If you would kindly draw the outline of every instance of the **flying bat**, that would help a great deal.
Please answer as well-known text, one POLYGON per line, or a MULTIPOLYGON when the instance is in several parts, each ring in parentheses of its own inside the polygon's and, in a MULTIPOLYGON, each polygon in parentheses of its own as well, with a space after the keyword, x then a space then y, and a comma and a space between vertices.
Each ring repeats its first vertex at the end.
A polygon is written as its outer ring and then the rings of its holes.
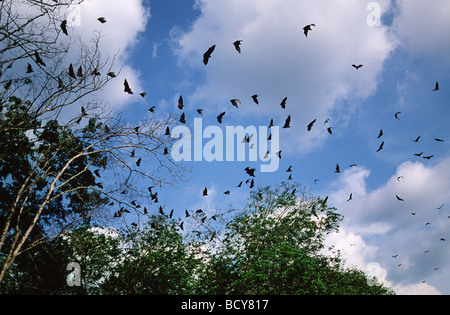
POLYGON ((309 124, 307 127, 307 130, 310 131, 311 131, 312 128, 316 121, 316 119, 315 119, 310 123, 309 124))
POLYGON ((107 22, 105 17, 99 17, 97 20, 103 24, 107 22))
POLYGON ((40 58, 40 56, 36 50, 34 55, 36 60, 35 60, 37 64, 39 64, 45 67, 46 65, 44 61, 40 58))
POLYGON ((64 20, 60 25, 61 29, 66 36, 68 36, 67 25, 67 20, 64 20))
POLYGON ((286 107, 287 97, 286 97, 282 100, 281 104, 280 104, 283 109, 287 108, 286 107))
POLYGON ((217 115, 217 119, 220 124, 222 123, 222 119, 223 117, 226 113, 227 112, 222 112, 218 117, 217 115))
POLYGON ((311 27, 314 26, 315 28, 315 24, 310 24, 308 25, 307 25, 303 28, 305 36, 306 38, 308 34, 308 32, 312 30, 311 27))
POLYGON ((335 173, 341 173, 340 169, 339 164, 336 164, 335 173))
POLYGON ((283 128, 290 128, 290 126, 291 116, 289 115, 286 120, 284 125, 283 128))
POLYGON ((128 93, 129 94, 133 94, 133 93, 129 85, 127 80, 125 78, 124 83, 124 92, 128 93))
POLYGON ((381 129, 377 138, 377 139, 382 137, 383 135, 383 130, 381 129))
POLYGON ((29 73, 35 72, 34 71, 31 65, 28 63, 27 66, 27 72, 26 70, 27 75, 29 73))
POLYGON ((404 199, 403 199, 397 195, 396 196, 397 200, 400 201, 404 201, 404 199))
POLYGON ((234 107, 238 108, 238 103, 241 104, 241 101, 238 99, 231 99, 230 101, 234 107))
POLYGON ((353 67, 357 70, 362 67, 364 66, 361 64, 358 65, 352 64, 352 68, 353 67))
POLYGON ((347 201, 347 202, 351 200, 352 200, 352 193, 350 193, 349 197, 347 201))
POLYGON ((382 150, 384 145, 384 140, 380 145, 376 152, 378 152, 382 150))
POLYGON ((242 43, 242 40, 236 40, 233 44, 235 48, 238 52, 238 53, 242 53, 241 52, 240 44, 242 43))
POLYGON ((69 76, 74 79, 76 79, 75 73, 73 67, 73 66, 71 63, 69 66, 69 76))
POLYGON ((181 110, 183 109, 184 105, 183 98, 181 94, 178 100, 178 104, 177 107, 181 110))
POLYGON ((248 175, 252 177, 256 177, 254 175, 254 173, 256 169, 254 168, 246 167, 245 170, 248 175))
POLYGON ((436 82, 435 87, 432 91, 438 91, 439 89, 439 84, 440 83, 436 82))
POLYGON ((185 113, 183 112, 180 117, 179 122, 185 124, 186 124, 185 115, 185 113))
POLYGON ((203 57, 203 62, 206 66, 208 63, 210 57, 211 59, 211 55, 212 53, 215 49, 216 45, 211 46, 204 54, 203 57))
POLYGON ((252 94, 252 98, 254 102, 258 105, 259 104, 258 97, 259 95, 258 94, 254 94, 253 96, 252 94))
POLYGON ((398 120, 400 120, 398 116, 401 112, 397 112, 395 115, 395 118, 398 120))

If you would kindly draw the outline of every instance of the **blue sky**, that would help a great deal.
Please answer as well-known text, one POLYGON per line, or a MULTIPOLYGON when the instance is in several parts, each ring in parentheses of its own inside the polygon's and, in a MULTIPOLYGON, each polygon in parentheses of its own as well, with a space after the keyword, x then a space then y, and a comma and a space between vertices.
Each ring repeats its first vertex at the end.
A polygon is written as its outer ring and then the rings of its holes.
MULTIPOLYGON (((127 2, 128 7, 125 11, 118 1, 87 1, 91 12, 82 14, 106 14, 109 22, 101 26, 108 52, 120 49, 121 77, 126 76, 131 85, 148 93, 146 100, 124 95, 120 78, 104 93, 113 109, 126 115, 130 121, 139 121, 147 113, 147 108, 154 105, 158 115, 181 114, 177 107, 178 96, 183 95, 188 128, 193 128, 193 118, 200 118, 195 109, 204 109, 203 126, 217 125, 216 116, 226 110, 223 126, 268 126, 271 118, 280 128, 280 148, 283 152, 278 171, 273 173, 256 172, 255 185, 260 186, 275 185, 288 178, 287 168, 292 165, 293 179, 311 189, 312 193, 323 196, 345 216, 340 233, 331 236, 328 242, 342 249, 349 264, 363 269, 376 263, 378 276, 400 293, 450 293, 450 252, 447 244, 450 240, 450 155, 450 77, 450 5, 447 0, 376 1, 382 12, 381 26, 368 26, 368 1, 248 1, 134 0, 127 2), (213 43, 217 46, 207 66, 202 63, 202 55, 213 43), (301 28, 310 23, 316 23, 306 38, 301 28), (292 116, 291 129, 281 129, 288 114, 292 116), (238 39, 243 40, 240 55, 231 44, 238 39), (422 152, 424 156, 435 155, 429 161, 413 155, 422 152), (250 97, 259 93, 260 105, 254 104, 250 97), (305 127, 314 119, 318 120, 309 133, 305 127), (238 110, 228 100, 241 99, 238 110), (288 97, 286 109, 279 107, 283 97, 288 97), (125 29, 130 36, 122 41, 118 40, 125 29), (342 174, 334 174, 335 164, 340 164, 342 174), (437 80, 441 90, 432 91, 437 80), (405 199, 402 203, 394 198, 396 194, 405 199), (364 64, 358 71, 352 64, 364 64), (385 148, 376 152, 383 140, 385 148), (331 136, 325 129, 333 126, 331 136), (354 200, 346 202, 351 192, 354 200), (381 128, 384 134, 377 139, 381 128)), ((239 181, 247 179, 244 167, 258 167, 261 162, 189 162, 184 165, 193 168, 186 181, 160 191, 161 204, 182 218, 185 209, 227 210, 230 204, 241 208, 250 194, 248 188, 235 188, 239 181), (201 189, 208 187, 211 195, 202 198, 201 189), (225 190, 231 190, 231 196, 222 195, 225 190)), ((80 28, 93 31, 90 24, 82 23, 80 28)))

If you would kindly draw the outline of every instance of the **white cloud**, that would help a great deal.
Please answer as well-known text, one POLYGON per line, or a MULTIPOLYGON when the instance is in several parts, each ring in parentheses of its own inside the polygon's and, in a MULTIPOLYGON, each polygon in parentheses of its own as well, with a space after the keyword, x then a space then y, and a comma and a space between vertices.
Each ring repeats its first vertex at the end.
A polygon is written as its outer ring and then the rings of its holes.
POLYGON ((450 25, 450 7, 447 0, 433 0, 429 1, 413 0, 397 0, 398 13, 394 20, 393 27, 396 34, 399 38, 402 46, 410 51, 433 56, 444 62, 448 60, 448 53, 450 50, 450 41, 448 40, 450 25))
MULTIPOLYGON (((69 8, 69 17, 74 16, 76 23, 68 27, 70 36, 79 36, 88 44, 91 39, 97 35, 101 36, 99 47, 103 61, 109 60, 109 64, 115 58, 113 66, 111 70, 119 74, 117 78, 108 83, 104 89, 101 97, 107 101, 113 110, 118 110, 128 103, 137 100, 142 89, 139 70, 132 67, 129 60, 132 50, 139 42, 139 36, 146 28, 147 22, 150 17, 150 13, 148 8, 144 7, 143 0, 129 0, 125 2, 120 0, 86 0, 78 7, 74 8, 69 8), (123 92, 123 82, 126 77, 134 93, 133 97, 123 92), (96 20, 100 17, 105 17, 107 22, 103 24, 96 20)), ((74 50, 74 54, 80 53, 74 50)))
MULTIPOLYGON (((243 1, 232 0, 224 2, 203 0, 197 3, 202 13, 188 32, 177 35, 174 39, 178 45, 176 52, 182 63, 205 73, 206 83, 198 87, 191 97, 191 101, 216 107, 218 111, 227 108, 232 115, 236 113, 229 103, 230 98, 240 98, 243 103, 238 112, 248 118, 250 114, 254 117, 265 115, 275 116, 275 122, 281 124, 289 113, 293 118, 291 127, 283 138, 284 144, 297 153, 305 153, 320 145, 326 136, 326 129, 317 127, 308 134, 305 126, 316 117, 320 125, 328 118, 341 100, 353 100, 370 96, 376 90, 378 77, 383 68, 383 63, 396 45, 385 27, 371 27, 367 25, 367 17, 370 12, 366 10, 367 3, 359 1, 338 1, 328 2, 306 1, 243 1), (207 66, 202 65, 202 54, 213 44, 217 45, 207 66), (260 95, 261 106, 255 109, 249 96, 256 93, 260 95), (317 24, 306 38, 303 34, 302 27, 311 23, 317 24), (232 43, 238 39, 243 40, 240 55, 235 50, 232 43), (282 110, 279 104, 286 95, 288 99, 286 110, 282 110), (354 63, 361 63, 365 66, 357 71, 350 66, 354 63)), ((388 1, 381 1, 385 10, 389 8, 388 1)), ((332 123, 339 123, 337 119, 332 123)))
POLYGON ((381 270, 387 270, 385 279, 400 294, 427 294, 448 293, 448 275, 445 271, 450 261, 450 255, 447 247, 447 237, 449 240, 450 216, 450 156, 429 165, 421 163, 406 162, 400 165, 388 181, 375 190, 368 191, 365 184, 371 173, 363 168, 357 168, 343 172, 331 187, 334 192, 330 194, 330 203, 338 208, 343 215, 342 232, 332 235, 328 241, 334 243, 345 251, 348 262, 364 268, 369 263, 375 262, 381 265, 381 270), (346 202, 350 191, 358 192, 353 194, 353 200, 346 202), (397 200, 396 195, 404 199, 404 201, 397 200), (446 241, 439 241, 443 237, 446 241))
POLYGON ((398 285, 393 288, 397 295, 439 295, 442 293, 434 287, 426 283, 420 283, 418 284, 413 284, 405 286, 402 286, 398 285))

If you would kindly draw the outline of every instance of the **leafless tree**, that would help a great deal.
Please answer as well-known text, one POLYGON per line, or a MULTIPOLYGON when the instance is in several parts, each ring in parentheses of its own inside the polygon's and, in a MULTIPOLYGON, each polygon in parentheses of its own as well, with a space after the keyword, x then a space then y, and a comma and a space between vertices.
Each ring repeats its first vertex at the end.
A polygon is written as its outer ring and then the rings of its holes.
POLYGON ((148 213, 144 203, 150 205, 157 202, 155 188, 165 184, 173 184, 182 179, 186 170, 172 160, 168 152, 172 142, 170 136, 165 135, 166 127, 177 122, 173 117, 160 118, 154 114, 137 123, 129 123, 119 114, 111 113, 104 101, 92 97, 115 77, 110 74, 115 64, 115 57, 104 58, 99 50, 100 36, 96 34, 88 43, 83 38, 72 38, 63 34, 61 25, 67 5, 78 5, 83 1, 67 0, 63 1, 5 0, 0 2, 0 162, 1 181, 0 192, 6 197, 0 201, 0 284, 16 257, 51 237, 57 236, 80 222, 95 218, 111 219, 120 217, 124 220, 131 209, 139 216, 148 213), (69 51, 77 48, 76 58, 69 51), (18 146, 10 142, 20 140, 18 146))

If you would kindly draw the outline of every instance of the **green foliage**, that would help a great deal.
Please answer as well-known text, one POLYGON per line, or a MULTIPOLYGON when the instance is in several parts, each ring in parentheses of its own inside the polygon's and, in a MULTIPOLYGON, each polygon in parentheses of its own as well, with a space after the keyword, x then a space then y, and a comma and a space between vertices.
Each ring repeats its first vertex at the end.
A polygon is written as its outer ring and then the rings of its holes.
POLYGON ((369 285, 365 274, 361 270, 344 268, 340 257, 321 254, 324 237, 337 229, 342 217, 321 198, 315 197, 302 190, 299 197, 295 192, 301 188, 284 183, 275 189, 268 187, 254 191, 247 206, 243 209, 235 209, 235 215, 214 239, 200 235, 193 236, 180 230, 180 220, 169 219, 166 215, 149 216, 140 226, 134 224, 128 229, 118 230, 93 228, 88 226, 66 233, 64 237, 44 244, 33 252, 32 264, 28 256, 23 256, 16 262, 8 280, 10 290, 6 293, 27 292, 69 294, 133 294, 142 295, 216 294, 225 295, 234 294, 299 295, 394 294, 391 290, 381 285, 369 285), (69 273, 62 268, 72 261, 79 263, 82 269, 82 287, 67 287, 64 277, 69 273), (34 288, 25 288, 23 283, 33 283, 34 288))
POLYGON ((176 224, 174 220, 170 220, 163 216, 152 216, 140 231, 134 229, 124 235, 125 246, 122 261, 114 268, 114 272, 105 283, 103 287, 104 293, 111 294, 154 294, 158 295, 173 294, 192 294, 195 281, 195 271, 202 261, 194 256, 194 248, 190 248, 184 243, 182 237, 175 228, 176 224))
POLYGON ((291 191, 298 188, 284 184, 273 190, 269 187, 257 191, 252 194, 250 204, 233 220, 227 226, 221 249, 214 254, 204 273, 202 293, 209 294, 274 294, 278 295, 291 294, 385 294, 391 292, 386 288, 369 286, 363 273, 355 270, 345 270, 340 267, 341 260, 337 257, 328 257, 318 253, 322 248, 325 235, 337 229, 342 216, 336 213, 336 209, 329 207, 324 200, 310 196, 303 191, 300 199, 291 191))

